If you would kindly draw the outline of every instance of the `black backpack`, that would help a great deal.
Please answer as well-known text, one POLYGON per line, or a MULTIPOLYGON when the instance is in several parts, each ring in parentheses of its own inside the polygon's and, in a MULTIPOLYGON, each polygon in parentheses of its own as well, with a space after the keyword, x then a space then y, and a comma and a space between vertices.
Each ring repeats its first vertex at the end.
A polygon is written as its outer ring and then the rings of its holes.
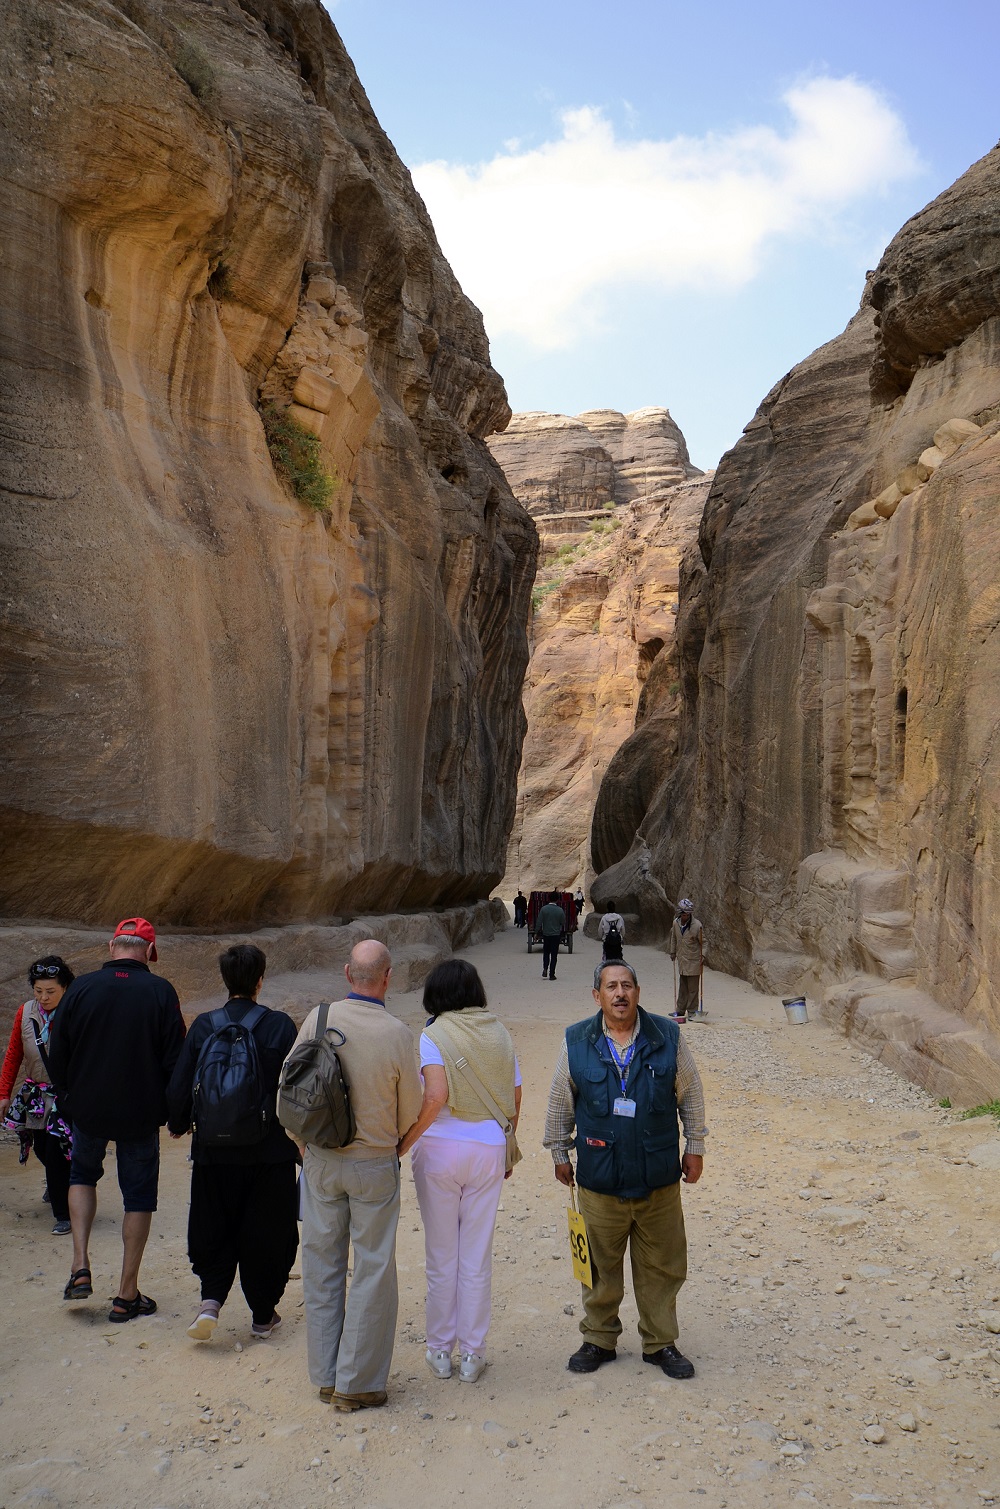
POLYGON ((603 951, 603 959, 622 959, 623 955, 622 941, 617 923, 612 922, 609 926, 604 942, 603 951))
POLYGON ((267 1097, 253 1030, 265 1015, 266 1007, 254 1004, 239 1022, 232 1021, 224 1007, 212 1012, 209 1017, 211 1030, 200 1050, 194 1074, 192 1102, 192 1130, 200 1148, 215 1148, 253 1146, 267 1137, 273 1118, 273 1097, 267 1097))
POLYGON ((277 1119, 293 1139, 300 1143, 330 1149, 347 1146, 356 1136, 355 1118, 350 1103, 349 1090, 336 1049, 347 1041, 344 1034, 334 1026, 328 1029, 329 1003, 320 1007, 314 1036, 299 1043, 288 1056, 282 1068, 278 1086, 277 1119))

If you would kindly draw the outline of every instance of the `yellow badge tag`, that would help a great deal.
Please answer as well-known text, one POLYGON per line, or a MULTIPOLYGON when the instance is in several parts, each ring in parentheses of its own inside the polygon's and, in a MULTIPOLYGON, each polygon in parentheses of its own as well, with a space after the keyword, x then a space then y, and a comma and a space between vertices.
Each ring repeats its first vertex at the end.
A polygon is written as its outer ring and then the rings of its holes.
POLYGON ((571 1255, 574 1275, 583 1286, 593 1288, 593 1283, 589 1244, 583 1215, 573 1208, 569 1208, 567 1212, 571 1255))

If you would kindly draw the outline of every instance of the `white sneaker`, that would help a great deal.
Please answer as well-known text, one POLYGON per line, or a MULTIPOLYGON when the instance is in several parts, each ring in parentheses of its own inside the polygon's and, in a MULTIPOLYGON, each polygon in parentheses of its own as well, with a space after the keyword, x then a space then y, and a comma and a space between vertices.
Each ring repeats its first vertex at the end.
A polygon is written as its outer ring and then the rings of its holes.
POLYGON ((486 1359, 482 1355, 471 1353, 465 1353, 460 1357, 459 1376, 460 1381, 469 1382, 474 1382, 478 1380, 485 1370, 487 1365, 486 1359))
POLYGON ((452 1375, 452 1358, 450 1353, 444 1350, 436 1351, 428 1348, 425 1355, 427 1365, 436 1377, 443 1380, 450 1379, 452 1375))
POLYGON ((281 1318, 275 1310, 272 1315, 270 1321, 262 1324, 252 1323, 251 1328, 251 1335, 256 1339, 267 1339, 281 1324, 281 1318))
POLYGON ((187 1329, 187 1333, 190 1338, 197 1341, 206 1341, 210 1340, 218 1323, 218 1315, 211 1311, 201 1311, 194 1321, 187 1329))

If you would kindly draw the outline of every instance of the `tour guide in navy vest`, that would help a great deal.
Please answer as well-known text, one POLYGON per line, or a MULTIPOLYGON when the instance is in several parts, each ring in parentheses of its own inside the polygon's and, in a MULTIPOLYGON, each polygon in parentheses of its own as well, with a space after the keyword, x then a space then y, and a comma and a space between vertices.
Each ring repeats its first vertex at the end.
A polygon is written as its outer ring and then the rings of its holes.
POLYGON ((593 1273, 593 1288, 583 1288, 582 1345, 567 1363, 573 1372, 590 1372, 615 1359, 624 1287, 624 1256, 629 1246, 644 1361, 659 1366, 670 1378, 692 1378, 695 1367, 677 1348, 676 1296, 687 1275, 687 1253, 679 1181, 694 1184, 702 1174, 705 1131, 703 1089, 694 1061, 676 1023, 639 1008, 639 988, 634 969, 623 961, 604 961, 595 972, 593 997, 601 1009, 596 1016, 569 1027, 550 1090, 544 1141, 554 1158, 556 1179, 570 1187, 575 1182, 569 1147, 576 1149, 580 1207, 586 1223, 593 1273), (683 1123, 687 1150, 680 1152, 678 1115, 683 1123))

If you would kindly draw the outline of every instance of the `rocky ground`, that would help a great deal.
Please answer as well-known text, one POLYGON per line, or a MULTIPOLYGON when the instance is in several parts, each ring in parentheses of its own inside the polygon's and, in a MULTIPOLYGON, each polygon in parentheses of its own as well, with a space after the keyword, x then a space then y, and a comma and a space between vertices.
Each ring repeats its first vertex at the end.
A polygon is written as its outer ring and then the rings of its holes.
MULTIPOLYGON (((1000 1137, 992 1120, 959 1121, 819 1024, 788 1028, 779 1003, 726 976, 707 975, 708 1023, 686 1028, 705 1077, 712 1139, 703 1182, 685 1193, 692 1270, 681 1300, 682 1346, 699 1370, 691 1383, 673 1383, 643 1364, 630 1299, 618 1361, 590 1379, 568 1374, 564 1361, 578 1343, 579 1290, 571 1277, 563 1197, 539 1142, 545 1097, 562 1027, 590 1009, 589 974, 596 948, 583 939, 550 985, 518 932, 510 931, 471 951, 495 1006, 512 1027, 525 1079, 524 1160, 504 1192, 495 1250, 495 1317, 487 1375, 474 1387, 435 1381, 423 1366, 422 1249, 413 1185, 406 1171, 399 1247, 401 1303, 389 1407, 357 1417, 338 1417, 320 1403, 305 1374, 300 1281, 294 1277, 283 1305, 284 1325, 270 1342, 252 1343, 243 1299, 231 1298, 212 1344, 195 1346, 183 1334, 197 1293, 183 1250, 188 1171, 183 1144, 165 1144, 161 1201, 142 1284, 160 1303, 157 1316, 117 1328, 105 1320, 117 1272, 119 1206, 113 1179, 105 1180, 93 1251, 97 1300, 70 1308, 60 1298, 69 1265, 68 1239, 50 1236, 38 1164, 20 1170, 12 1138, 0 1145, 0 1227, 3 1231, 0 1506, 124 1505, 147 1509, 344 1503, 374 1509, 456 1502, 597 1509, 700 1502, 710 1509, 780 1503, 974 1506, 1000 1498, 1000 1335, 1000 1188, 995 1157, 1000 1137)), ((663 1010, 670 997, 670 963, 654 950, 634 949, 647 1007, 663 1010)), ((393 1011, 419 1026, 419 995, 390 998, 393 1011)))

